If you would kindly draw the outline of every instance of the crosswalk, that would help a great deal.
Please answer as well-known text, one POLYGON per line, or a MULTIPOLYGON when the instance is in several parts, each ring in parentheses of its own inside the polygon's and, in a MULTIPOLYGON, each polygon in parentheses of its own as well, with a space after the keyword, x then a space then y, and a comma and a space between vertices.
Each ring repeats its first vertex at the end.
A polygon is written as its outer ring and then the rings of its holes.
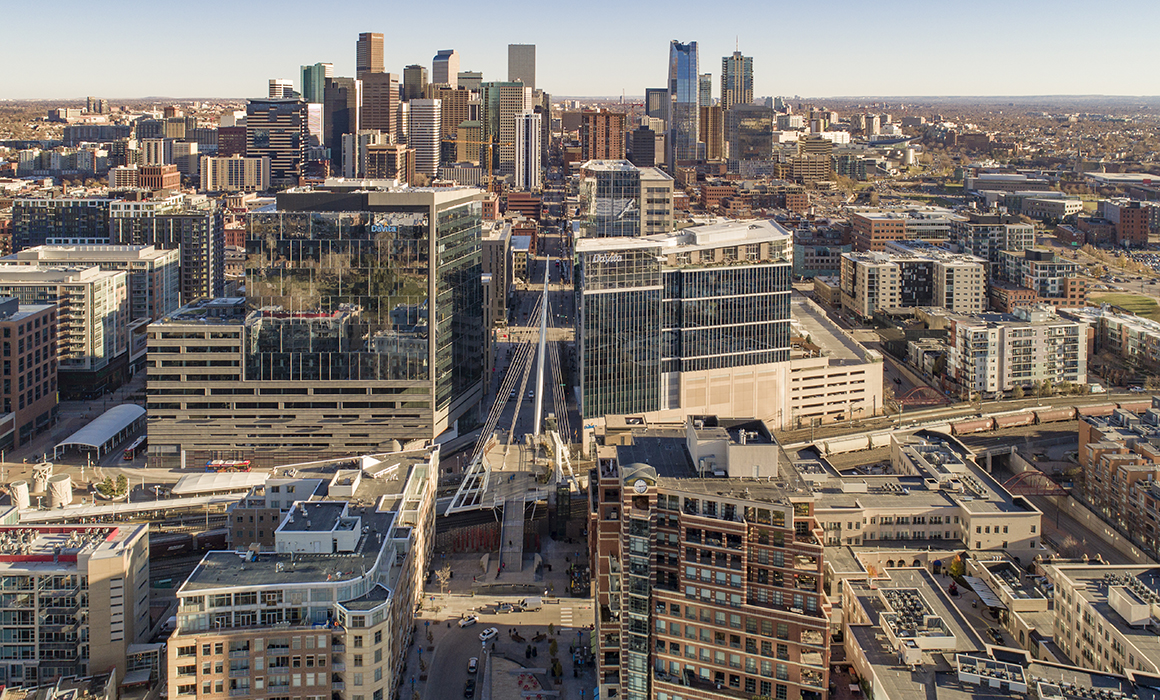
POLYGON ((560 607, 560 620, 561 626, 567 627, 571 627, 573 623, 573 607, 560 607))

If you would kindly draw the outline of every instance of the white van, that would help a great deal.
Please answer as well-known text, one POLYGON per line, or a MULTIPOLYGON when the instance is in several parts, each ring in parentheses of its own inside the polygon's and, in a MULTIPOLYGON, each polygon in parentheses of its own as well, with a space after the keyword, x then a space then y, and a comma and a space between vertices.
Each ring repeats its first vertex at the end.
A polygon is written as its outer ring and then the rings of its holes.
POLYGON ((541 597, 534 597, 521 600, 520 603, 521 608, 526 611, 539 611, 542 607, 543 603, 541 597))

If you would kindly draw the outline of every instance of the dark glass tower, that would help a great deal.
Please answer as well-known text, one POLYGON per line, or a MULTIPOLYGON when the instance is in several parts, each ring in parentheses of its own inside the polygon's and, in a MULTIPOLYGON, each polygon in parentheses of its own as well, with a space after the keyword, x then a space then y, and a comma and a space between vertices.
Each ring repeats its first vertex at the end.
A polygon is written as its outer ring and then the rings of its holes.
POLYGON ((699 157, 699 117, 700 83, 697 42, 683 44, 675 40, 670 45, 668 73, 669 121, 668 125, 669 137, 665 144, 668 154, 667 162, 671 173, 680 161, 696 161, 699 157))

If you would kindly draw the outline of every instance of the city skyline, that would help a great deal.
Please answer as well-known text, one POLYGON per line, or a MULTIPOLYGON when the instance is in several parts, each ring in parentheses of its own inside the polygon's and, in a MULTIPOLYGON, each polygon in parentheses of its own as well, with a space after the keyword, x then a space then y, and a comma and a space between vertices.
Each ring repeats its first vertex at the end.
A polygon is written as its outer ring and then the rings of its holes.
MULTIPOLYGON (((705 67, 712 68, 716 83, 719 60, 737 49, 754 59, 754 95, 868 96, 1139 95, 1160 95, 1160 75, 1145 70, 1113 71, 1115 65, 1148 65, 1148 29, 1160 22, 1160 6, 1133 1, 1119 8, 1134 20, 1117 27, 1117 42, 1101 46, 1099 60, 1060 61, 1059 46, 1082 46, 1088 35, 1074 18, 1091 8, 1072 1, 1044 8, 983 2, 965 14, 947 5, 946 20, 954 13, 954 31, 927 7, 898 3, 894 10, 863 17, 854 3, 842 2, 831 8, 831 22, 820 26, 806 7, 777 8, 743 1, 736 10, 749 18, 741 25, 710 27, 659 18, 648 7, 617 7, 617 17, 638 29, 631 45, 621 41, 596 12, 573 17, 569 35, 586 41, 585 61, 576 62, 574 48, 564 42, 547 42, 564 18, 548 10, 537 20, 502 12, 480 17, 463 31, 405 32, 384 49, 385 70, 396 73, 413 62, 428 67, 439 49, 455 48, 461 56, 461 70, 483 71, 485 79, 502 80, 507 74, 507 44, 537 44, 537 85, 554 95, 584 97, 640 96, 663 79, 669 41, 698 42, 705 67), (879 42, 868 57, 857 37, 897 37, 895 42, 879 42), (773 23, 780 28, 777 43, 766 42, 763 29, 773 23), (807 54, 812 60, 799 66, 784 58, 807 54), (900 33, 900 18, 912 18, 905 35, 900 33), (1004 29, 994 26, 995 11, 1004 18, 1004 29), (827 50, 817 53, 819 37, 824 37, 827 50)), ((0 99, 75 99, 94 93, 121 100, 154 97, 246 98, 263 96, 270 78, 298 79, 300 67, 320 62, 334 63, 336 76, 355 76, 355 43, 359 34, 421 21, 421 8, 402 8, 393 15, 380 14, 376 5, 357 3, 341 19, 314 22, 307 41, 285 42, 300 14, 285 5, 229 6, 240 21, 217 25, 219 44, 247 47, 242 61, 237 52, 208 52, 194 62, 154 61, 135 64, 131 73, 67 52, 44 52, 35 33, 17 33, 0 51, 7 64, 31 69, 11 75, 0 88, 0 99), (258 21, 269 30, 256 35, 250 30, 258 21)), ((61 32, 82 31, 98 35, 106 31, 122 36, 149 36, 133 26, 149 21, 129 3, 117 2, 98 18, 81 11, 71 12, 67 1, 55 19, 61 32)), ((191 55, 200 45, 190 38, 173 37, 165 43, 178 55, 191 55)), ((10 8, 12 26, 30 25, 34 18, 30 5, 10 8)), ((447 11, 469 10, 465 3, 452 3, 447 11)), ((668 17, 692 16, 675 10, 668 17)))

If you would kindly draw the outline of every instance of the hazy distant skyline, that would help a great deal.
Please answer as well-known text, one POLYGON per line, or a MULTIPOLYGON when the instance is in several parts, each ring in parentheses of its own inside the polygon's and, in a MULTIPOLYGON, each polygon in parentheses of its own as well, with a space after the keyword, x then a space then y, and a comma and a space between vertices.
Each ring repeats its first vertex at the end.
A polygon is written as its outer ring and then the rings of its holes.
POLYGON ((754 94, 771 95, 1160 95, 1160 72, 1154 68, 1154 34, 1160 23, 1160 2, 1127 0, 1103 6, 1077 0, 955 3, 896 0, 869 5, 843 0, 820 6, 801 3, 783 6, 747 0, 716 4, 699 2, 623 3, 593 0, 583 7, 503 2, 487 5, 456 0, 401 5, 358 1, 332 5, 294 1, 233 3, 211 0, 165 13, 170 6, 136 0, 112 0, 98 5, 62 0, 48 13, 35 3, 9 3, 4 12, 9 31, 0 47, 0 99, 73 99, 91 95, 119 100, 149 96, 220 98, 265 97, 269 78, 288 78, 300 85, 299 66, 330 61, 337 75, 354 76, 356 36, 365 31, 385 33, 385 69, 396 74, 413 62, 429 67, 438 49, 457 49, 462 71, 482 71, 485 80, 505 80, 508 43, 537 44, 537 86, 556 96, 641 96, 647 87, 664 87, 669 40, 698 41, 701 72, 714 74, 714 97, 719 97, 720 59, 736 49, 754 57, 754 94))

